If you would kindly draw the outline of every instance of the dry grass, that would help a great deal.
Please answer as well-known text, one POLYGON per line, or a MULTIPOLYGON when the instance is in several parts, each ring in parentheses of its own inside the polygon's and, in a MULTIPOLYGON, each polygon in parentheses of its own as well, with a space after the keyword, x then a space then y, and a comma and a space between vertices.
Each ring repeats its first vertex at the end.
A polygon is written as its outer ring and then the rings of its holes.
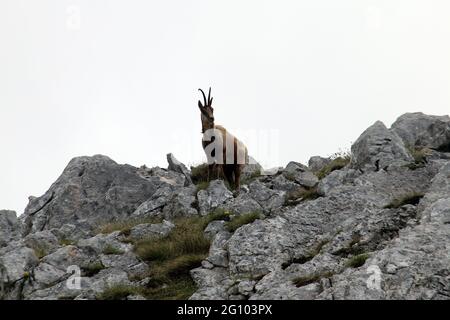
POLYGON ((252 212, 244 214, 243 214, 235 216, 235 217, 225 224, 228 231, 233 232, 235 232, 238 228, 242 226, 253 222, 256 220, 261 218, 260 213, 258 212, 252 212))
POLYGON ((285 205, 295 205, 303 201, 316 199, 320 197, 320 195, 318 192, 317 187, 310 188, 300 187, 295 190, 291 191, 286 194, 285 205))
POLYGON ((123 235, 128 235, 131 229, 136 226, 140 224, 150 223, 154 224, 155 223, 161 223, 163 218, 157 217, 144 217, 140 218, 133 218, 115 221, 105 224, 96 229, 96 234, 109 234, 116 231, 120 231, 123 235))
POLYGON ((298 277, 293 280, 293 282, 296 287, 301 287, 317 282, 322 279, 325 278, 329 278, 333 276, 333 273, 329 271, 325 271, 327 272, 318 272, 311 274, 307 276, 298 277))
POLYGON ((142 288, 141 294, 148 299, 186 299, 194 293, 196 289, 195 285, 190 276, 190 270, 200 266, 202 261, 207 257, 209 250, 210 242, 204 235, 204 230, 211 221, 218 220, 225 220, 229 219, 229 213, 223 210, 216 210, 216 211, 204 217, 196 216, 197 217, 179 218, 174 221, 175 227, 168 236, 162 239, 144 239, 135 243, 134 249, 137 255, 142 259, 148 262, 152 267, 149 276, 151 281, 146 288, 142 288))
POLYGON ((404 205, 410 204, 413 205, 417 205, 424 196, 424 193, 413 192, 411 193, 405 194, 405 195, 395 199, 390 203, 383 208, 387 208, 392 209, 398 208, 404 205))
POLYGON ((346 155, 337 157, 331 161, 331 162, 316 173, 317 177, 320 179, 322 179, 328 175, 332 172, 336 170, 339 170, 343 168, 349 164, 351 160, 351 156, 348 154, 346 155))
POLYGON ((370 256, 369 254, 365 253, 364 253, 352 257, 346 261, 345 265, 348 267, 354 268, 358 268, 364 265, 366 261, 370 256))

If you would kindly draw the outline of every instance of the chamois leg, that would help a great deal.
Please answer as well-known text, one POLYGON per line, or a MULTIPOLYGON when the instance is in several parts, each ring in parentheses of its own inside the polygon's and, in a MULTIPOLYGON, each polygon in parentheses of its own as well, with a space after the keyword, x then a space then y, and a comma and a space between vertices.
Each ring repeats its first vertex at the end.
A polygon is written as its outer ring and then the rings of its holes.
POLYGON ((240 189, 240 179, 241 173, 243 166, 241 165, 236 165, 234 169, 234 173, 235 183, 237 193, 239 193, 240 189))
POLYGON ((214 164, 210 164, 209 166, 208 164, 208 177, 207 181, 210 182, 211 180, 212 175, 213 177, 214 168, 214 164))
POLYGON ((233 176, 233 167, 229 165, 225 165, 224 168, 224 175, 229 184, 231 188, 234 188, 235 186, 233 176))

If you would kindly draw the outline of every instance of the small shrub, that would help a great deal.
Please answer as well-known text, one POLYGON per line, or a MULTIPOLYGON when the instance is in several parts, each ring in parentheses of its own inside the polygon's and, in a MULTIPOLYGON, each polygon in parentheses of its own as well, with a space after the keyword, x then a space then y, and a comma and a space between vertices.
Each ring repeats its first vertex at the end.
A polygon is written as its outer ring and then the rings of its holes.
POLYGON ((285 205, 295 205, 303 201, 316 199, 320 197, 321 196, 318 192, 317 187, 309 188, 299 187, 298 189, 291 191, 286 194, 285 205))
POLYGON ((140 218, 134 218, 125 220, 121 220, 108 223, 101 226, 96 230, 98 234, 109 234, 113 232, 118 231, 125 235, 129 235, 131 229, 136 226, 140 224, 149 223, 161 223, 162 219, 161 217, 144 217, 140 218))
POLYGON ((408 150, 413 158, 415 160, 405 166, 409 168, 409 169, 414 170, 421 168, 425 166, 427 162, 427 157, 431 154, 431 150, 427 148, 423 148, 409 147, 408 150))
POLYGON ((425 163, 427 162, 426 157, 430 155, 431 154, 431 150, 427 148, 408 148, 409 151, 411 155, 414 159, 415 163, 425 163))
POLYGON ((103 249, 103 254, 110 255, 120 255, 124 253, 123 251, 109 244, 103 249))
POLYGON ((145 239, 137 242, 135 246, 135 251, 142 259, 150 261, 158 260, 161 261, 177 257, 178 256, 186 254, 202 254, 209 251, 210 242, 204 237, 203 230, 205 226, 205 217, 199 217, 181 218, 175 221, 175 227, 168 236, 162 239, 145 239))
POLYGON ((76 241, 63 237, 63 238, 59 240, 59 244, 62 246, 75 245, 76 243, 76 241))
POLYGON ((90 277, 93 276, 98 273, 106 267, 99 261, 95 261, 97 262, 92 262, 86 265, 81 267, 81 269, 83 272, 84 276, 90 277))
POLYGON ((125 299, 130 295, 140 294, 141 293, 139 289, 138 288, 127 285, 122 285, 118 284, 120 285, 116 285, 108 287, 101 293, 95 297, 99 300, 121 300, 125 299))
POLYGON ((197 192, 203 190, 207 189, 209 187, 210 183, 209 181, 201 181, 203 182, 199 182, 196 186, 197 188, 197 192))
POLYGON ((206 258, 207 254, 185 254, 166 261, 160 264, 154 268, 151 274, 156 279, 165 279, 169 277, 177 277, 181 276, 185 274, 189 274, 189 271, 199 266, 204 259, 206 258))
POLYGON ((251 223, 260 218, 260 213, 258 212, 250 212, 252 213, 241 214, 243 215, 238 215, 231 219, 226 225, 227 230, 231 232, 235 232, 238 228, 244 225, 251 223))
POLYGON ((348 267, 354 268, 358 268, 364 265, 366 261, 370 256, 369 254, 365 253, 351 257, 350 259, 346 260, 348 261, 344 264, 348 267))
POLYGON ((151 261, 152 268, 149 276, 151 281, 141 293, 148 299, 186 299, 192 295, 196 290, 196 286, 190 276, 190 270, 200 266, 202 261, 206 258, 209 251, 210 243, 208 239, 204 237, 204 228, 212 221, 217 220, 228 219, 229 213, 223 210, 216 210, 212 213, 203 217, 198 216, 185 218, 179 218, 174 221, 175 227, 168 236, 162 239, 145 239, 136 243, 134 249, 137 255, 144 260, 151 261))
POLYGON ((351 160, 351 156, 347 154, 346 156, 340 156, 334 159, 328 164, 321 169, 316 174, 319 179, 322 179, 328 175, 332 172, 336 170, 339 170, 343 168, 349 164, 351 160))
POLYGON ((197 289, 192 279, 188 276, 185 276, 166 282, 162 285, 151 288, 147 288, 144 292, 144 296, 148 299, 157 300, 185 300, 189 298, 197 289))
POLYGON ((390 203, 383 208, 393 209, 398 208, 406 204, 417 205, 424 196, 424 194, 422 193, 418 193, 414 192, 405 195, 399 198, 395 199, 390 203))
POLYGON ((192 166, 191 169, 191 174, 192 180, 194 184, 198 184, 201 182, 207 182, 208 180, 208 164, 204 163, 197 166, 192 166))
POLYGON ((210 222, 220 220, 229 221, 230 219, 231 212, 223 209, 221 208, 217 208, 211 213, 207 215, 202 218, 202 228, 205 229, 208 225, 210 222))
POLYGON ((43 248, 38 247, 33 249, 35 254, 38 259, 40 259, 44 257, 48 254, 46 250, 43 248))
POLYGON ((297 287, 302 287, 318 281, 322 279, 323 278, 329 278, 333 276, 333 273, 329 271, 325 272, 320 272, 314 273, 310 275, 301 277, 298 277, 293 280, 294 285, 297 287))

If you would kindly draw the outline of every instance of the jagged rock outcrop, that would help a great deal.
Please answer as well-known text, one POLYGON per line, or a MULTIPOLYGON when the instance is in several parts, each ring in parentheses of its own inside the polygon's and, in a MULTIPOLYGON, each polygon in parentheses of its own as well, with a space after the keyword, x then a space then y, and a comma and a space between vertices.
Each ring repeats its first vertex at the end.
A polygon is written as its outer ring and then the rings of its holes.
POLYGON ((359 169, 365 171, 378 171, 382 169, 386 170, 389 166, 396 165, 401 165, 412 161, 413 160, 411 155, 405 147, 404 143, 398 135, 393 132, 389 131, 381 121, 378 121, 366 130, 357 140, 352 146, 352 168, 359 169))
POLYGON ((146 179, 139 175, 136 168, 129 165, 119 165, 108 157, 97 155, 93 157, 82 157, 73 159, 68 165, 60 177, 42 197, 32 199, 26 208, 23 216, 26 224, 26 233, 34 232, 54 228, 58 228, 67 223, 78 225, 86 223, 93 227, 100 222, 109 221, 132 214, 140 204, 150 197, 164 182, 153 176, 146 179))
POLYGON ((416 113, 407 113, 399 117, 393 124, 391 130, 401 137, 406 146, 415 147, 426 147, 442 151, 450 152, 450 118, 448 115, 442 116, 426 115, 420 112, 416 113))
MULTIPOLYGON (((168 169, 120 165, 105 156, 83 157, 73 159, 58 179, 42 197, 32 198, 24 214, 18 218, 13 211, 0 211, 0 299, 103 299, 110 288, 120 287, 120 299, 144 299, 137 288, 165 288, 167 279, 156 276, 163 267, 190 266, 193 255, 179 259, 172 265, 153 263, 151 259, 161 259, 173 246, 171 235, 183 239, 178 223, 182 218, 206 219, 212 212, 216 219, 201 226, 206 239, 206 250, 189 274, 197 286, 190 299, 450 299, 450 152, 447 148, 449 118, 415 114, 402 115, 389 129, 379 121, 366 130, 352 146, 351 161, 336 165, 333 158, 312 157, 307 167, 294 161, 267 176, 257 163, 247 169, 240 192, 233 192, 220 180, 214 180, 200 188, 192 183, 191 172, 171 154, 167 155, 168 169), (136 246, 140 243, 148 247, 152 258, 144 259, 136 246), (71 286, 73 273, 79 272, 79 286, 71 286), (430 149, 419 158, 411 153, 422 148, 430 149), (154 250, 154 243, 160 244, 160 250, 154 250)), ((196 236, 182 247, 204 246, 203 241, 196 236)), ((182 232, 195 232, 196 226, 188 224, 182 232)))

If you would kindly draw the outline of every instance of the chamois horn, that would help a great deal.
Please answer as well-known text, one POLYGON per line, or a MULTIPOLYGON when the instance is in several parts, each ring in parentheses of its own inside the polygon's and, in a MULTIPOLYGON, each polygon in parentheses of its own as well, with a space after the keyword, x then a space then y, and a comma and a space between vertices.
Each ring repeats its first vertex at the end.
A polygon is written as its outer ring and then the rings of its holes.
POLYGON ((208 100, 208 105, 211 106, 212 100, 210 97, 211 95, 211 87, 209 87, 208 100))
POLYGON ((204 106, 207 106, 207 103, 205 94, 202 89, 199 88, 198 90, 202 93, 204 101, 204 106))

